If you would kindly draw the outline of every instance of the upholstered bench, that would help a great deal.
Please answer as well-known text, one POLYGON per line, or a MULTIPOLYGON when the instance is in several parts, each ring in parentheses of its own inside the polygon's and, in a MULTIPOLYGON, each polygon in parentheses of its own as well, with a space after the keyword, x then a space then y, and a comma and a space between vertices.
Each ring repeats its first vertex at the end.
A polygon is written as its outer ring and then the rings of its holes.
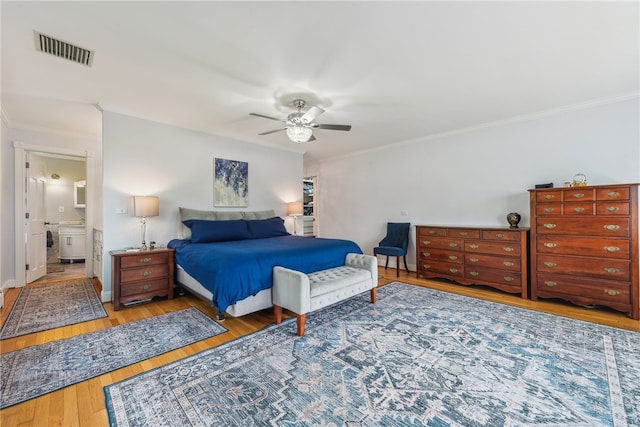
POLYGON ((278 266, 273 268, 273 277, 272 298, 274 307, 275 323, 280 324, 282 320, 282 308, 288 309, 297 315, 297 336, 303 336, 305 331, 306 314, 366 291, 370 289, 371 302, 375 303, 378 277, 377 264, 377 258, 373 256, 350 253, 345 256, 345 265, 308 274, 278 266))

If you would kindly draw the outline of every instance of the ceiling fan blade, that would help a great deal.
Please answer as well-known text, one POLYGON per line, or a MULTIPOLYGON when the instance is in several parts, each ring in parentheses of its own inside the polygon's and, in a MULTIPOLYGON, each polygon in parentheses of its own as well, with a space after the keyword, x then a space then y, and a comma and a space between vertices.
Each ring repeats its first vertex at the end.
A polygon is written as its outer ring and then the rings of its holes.
POLYGON ((312 125, 314 128, 323 129, 334 130, 347 131, 351 130, 351 125, 345 125, 325 124, 314 124, 312 125))
POLYGON ((257 134, 260 135, 266 135, 282 131, 286 130, 283 128, 284 129, 279 129, 265 132, 257 134))
POLYGON ((309 142, 316 140, 315 136, 313 135, 306 141, 309 142))
POLYGON ((248 114, 254 116, 264 118, 281 122, 285 122, 283 120, 276 118, 260 114, 256 113, 250 113, 248 114))
POLYGON ((300 119, 303 123, 310 123, 318 116, 323 113, 324 113, 324 110, 316 106, 312 106, 300 119))

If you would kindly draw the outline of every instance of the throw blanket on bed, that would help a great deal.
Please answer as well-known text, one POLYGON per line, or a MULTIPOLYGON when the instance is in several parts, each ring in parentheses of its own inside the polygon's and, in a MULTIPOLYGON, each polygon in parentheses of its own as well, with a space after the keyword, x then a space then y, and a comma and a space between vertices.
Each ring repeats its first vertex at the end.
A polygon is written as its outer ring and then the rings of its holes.
POLYGON ((175 260, 184 270, 213 294, 212 303, 220 312, 226 311, 227 307, 272 286, 272 270, 274 266, 281 266, 306 273, 327 269, 343 265, 347 253, 363 253, 355 242, 337 239, 315 238, 288 235, 268 238, 208 243, 193 243, 189 240, 175 239, 169 242, 168 246, 175 249, 175 260))

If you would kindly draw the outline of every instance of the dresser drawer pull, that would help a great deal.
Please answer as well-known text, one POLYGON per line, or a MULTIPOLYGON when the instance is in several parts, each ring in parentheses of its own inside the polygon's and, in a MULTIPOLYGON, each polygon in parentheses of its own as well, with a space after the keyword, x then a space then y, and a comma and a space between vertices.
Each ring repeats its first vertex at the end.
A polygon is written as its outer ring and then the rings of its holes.
POLYGON ((503 233, 499 233, 495 236, 498 238, 503 238, 504 236, 504 234, 503 233))
POLYGON ((458 246, 458 244, 454 243, 449 243, 449 246, 453 248, 458 246))
POLYGON ((435 230, 429 230, 429 234, 433 234, 432 235, 437 233, 437 231, 435 230))
POLYGON ((543 227, 549 229, 553 229, 557 227, 557 225, 556 224, 548 223, 550 224, 546 224, 542 225, 545 226, 543 227))
POLYGON ((424 252, 421 254, 425 257, 428 257, 432 255, 428 252, 424 252))
POLYGON ((150 287, 149 285, 145 285, 141 288, 144 290, 148 290, 150 287))
POLYGON ((555 243, 547 242, 543 244, 545 247, 549 248, 553 248, 557 247, 557 244, 555 243))
POLYGON ((619 210, 619 208, 614 206, 610 206, 605 209, 609 212, 615 212, 619 210))
POLYGON ((586 195, 583 193, 576 193, 572 195, 572 197, 577 198, 582 198, 586 195))
POLYGON ((502 278, 507 282, 511 282, 515 280, 513 277, 509 276, 506 276, 502 278))
POLYGON ((475 244, 470 244, 469 247, 473 249, 475 249, 479 248, 479 245, 475 244))
POLYGON ((608 230, 609 231, 615 231, 619 229, 621 227, 618 225, 604 225, 604 229, 608 230))
POLYGON ((608 273, 609 274, 616 274, 620 272, 620 269, 616 268, 608 267, 610 268, 604 268, 604 271, 608 273))
POLYGON ((139 262, 143 263, 147 263, 153 260, 151 259, 153 258, 146 257, 139 260, 141 261, 139 262))
POLYGON ((544 262, 544 265, 547 267, 551 268, 557 266, 557 263, 551 262, 544 262))
POLYGON ((428 240, 424 240, 423 243, 425 245, 429 245, 431 242, 428 240))
POLYGON ((513 252, 514 250, 514 248, 510 247, 505 247, 502 249, 506 252, 513 252))
POLYGON ((611 296, 615 296, 620 294, 620 291, 615 290, 611 289, 605 289, 604 291, 607 295, 611 296))
POLYGON ((548 194, 543 197, 546 199, 550 199, 554 198, 554 195, 548 194))
POLYGON ((548 207, 543 210, 548 213, 555 211, 554 210, 554 208, 550 207, 548 207))
POLYGON ((583 212, 585 209, 582 207, 575 207, 574 210, 576 212, 583 212))
POLYGON ((549 287, 553 287, 557 286, 557 282, 553 281, 544 281, 544 284, 549 287))
POLYGON ((470 261, 474 263, 479 261, 479 259, 477 258, 471 258, 470 261))
POLYGON ((423 264, 423 268, 426 269, 430 269, 431 267, 431 265, 427 264, 423 264))
POLYGON ((469 273, 470 275, 475 277, 479 275, 479 273, 475 271, 472 271, 469 273))
POLYGON ((503 261, 503 265, 504 265, 508 267, 513 267, 514 265, 514 263, 509 261, 505 261, 504 263, 503 261))
POLYGON ((457 273, 458 271, 459 270, 455 268, 451 268, 448 270, 452 273, 457 273))
POLYGON ((456 256, 450 255, 448 258, 453 261, 458 259, 458 257, 456 256))
POLYGON ((458 233, 460 234, 458 235, 462 236, 466 236, 469 234, 466 232, 462 231, 458 233))
POLYGON ((604 247, 604 250, 611 253, 617 252, 621 249, 619 247, 611 246, 608 246, 604 247))
POLYGON ((610 191, 612 192, 608 192, 607 195, 609 197, 617 197, 621 194, 619 192, 615 191, 610 191))
POLYGON ((141 276, 146 277, 152 274, 150 271, 144 271, 140 273, 141 276))

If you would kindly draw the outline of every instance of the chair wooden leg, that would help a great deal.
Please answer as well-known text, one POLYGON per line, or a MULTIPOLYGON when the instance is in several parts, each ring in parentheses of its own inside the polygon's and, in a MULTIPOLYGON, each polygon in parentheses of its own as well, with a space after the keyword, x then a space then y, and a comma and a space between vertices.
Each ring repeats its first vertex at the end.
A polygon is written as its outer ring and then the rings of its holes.
POLYGON ((405 269, 407 273, 409 273, 409 269, 408 268, 406 258, 406 254, 404 257, 403 255, 405 269))
POLYGON ((375 304, 377 300, 377 288, 375 287, 370 290, 371 302, 371 303, 375 304))
POLYGON ((276 324, 280 324, 282 321, 282 307, 275 305, 274 306, 274 312, 275 322, 276 324))
POLYGON ((397 277, 399 277, 399 273, 400 263, 399 256, 397 256, 396 259, 396 263, 397 277))
POLYGON ((299 336, 303 336, 305 332, 306 314, 298 314, 296 319, 297 325, 297 335, 299 336))
POLYGON ((389 257, 387 254, 386 258, 385 269, 386 270, 388 266, 389 257))

